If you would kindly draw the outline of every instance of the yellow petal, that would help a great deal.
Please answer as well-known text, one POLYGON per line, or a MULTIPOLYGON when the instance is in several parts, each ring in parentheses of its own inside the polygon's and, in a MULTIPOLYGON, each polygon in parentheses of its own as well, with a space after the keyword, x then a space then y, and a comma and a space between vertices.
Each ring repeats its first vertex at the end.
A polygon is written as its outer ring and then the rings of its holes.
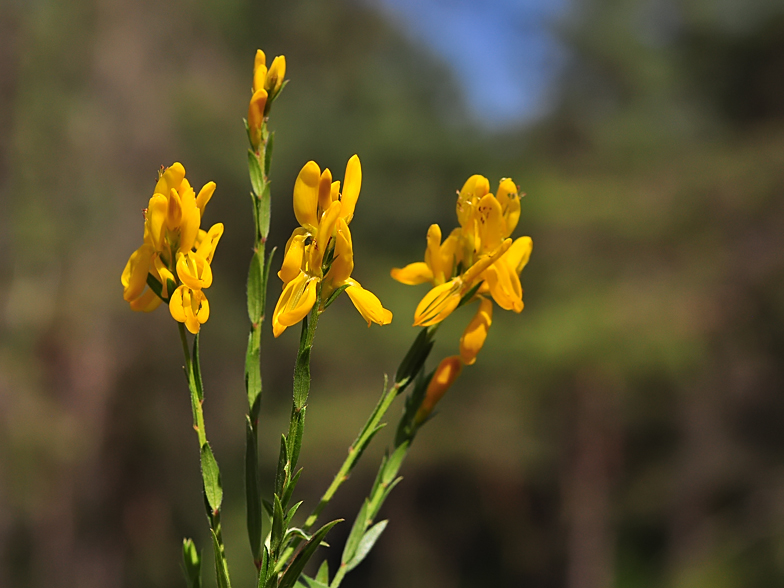
POLYGON ((427 248, 425 254, 425 262, 431 269, 433 276, 433 280, 436 285, 444 283, 446 279, 442 268, 440 251, 441 247, 441 231, 439 225, 433 224, 428 228, 427 239, 427 248))
POLYGON ((311 310, 316 300, 316 291, 319 280, 314 278, 309 278, 306 274, 302 274, 303 279, 296 279, 289 283, 286 288, 292 288, 291 294, 286 304, 286 308, 281 313, 278 317, 278 322, 282 325, 287 326, 291 326, 302 320, 311 310))
POLYGON ((340 202, 332 202, 328 210, 323 215, 319 223, 316 238, 311 249, 310 267, 312 272, 320 272, 323 259, 330 240, 335 233, 336 228, 341 208, 340 202))
POLYGON ((224 230, 224 225, 221 223, 217 223, 212 225, 197 247, 196 253, 204 258, 208 264, 211 264, 219 241, 223 234, 224 230))
POLYGON ((346 291, 355 307, 370 326, 372 322, 381 325, 385 325, 390 323, 392 319, 392 313, 383 307, 379 299, 371 292, 361 287, 359 283, 352 279, 349 286, 346 291))
POLYGON ((167 197, 161 194, 154 194, 149 201, 146 214, 145 229, 145 241, 150 243, 157 251, 162 251, 168 204, 167 197))
POLYGON ((318 197, 318 188, 321 172, 317 163, 313 161, 309 161, 300 171, 296 180, 294 189, 293 202, 295 215, 301 226, 315 229, 318 225, 317 213, 318 197))
POLYGON ((455 310, 461 299, 461 287, 462 283, 459 278, 455 278, 430 290, 423 298, 418 305, 415 311, 415 317, 414 326, 429 326, 441 322, 455 310))
POLYGON ((440 248, 440 258, 441 266, 444 272, 445 279, 452 277, 455 268, 457 264, 457 254, 459 242, 460 229, 456 227, 442 244, 440 248))
POLYGON ((460 340, 460 355, 463 362, 467 365, 471 365, 475 362, 477 354, 483 346, 486 339, 488 330, 492 323, 493 304, 491 300, 485 298, 481 298, 479 309, 465 330, 460 340))
POLYGON ((436 405, 458 377, 462 369, 462 365, 460 357, 456 356, 450 356, 441 361, 430 381, 423 401, 415 416, 415 423, 420 424, 429 416, 436 405))
POLYGON ((162 285, 162 297, 168 297, 168 281, 171 280, 171 282, 176 283, 173 273, 168 268, 162 261, 159 256, 155 256, 153 259, 154 268, 157 274, 156 279, 158 279, 162 285))
POLYGON ((157 308, 162 301, 149 287, 141 296, 130 302, 130 308, 135 311, 146 312, 151 312, 157 308))
POLYGON ((318 208, 319 214, 323 214, 329 207, 332 202, 331 195, 331 190, 332 178, 331 171, 326 167, 320 176, 318 194, 318 208))
POLYGON ((177 321, 181 323, 185 323, 186 319, 184 308, 184 303, 183 298, 184 294, 187 289, 185 285, 180 285, 172 294, 169 304, 170 315, 177 321))
POLYGON ((519 190, 516 184, 510 178, 506 178, 501 180, 496 196, 497 199, 501 205, 506 226, 506 230, 504 238, 508 237, 514 230, 518 222, 520 214, 520 201, 519 190))
POLYGON ((530 258, 532 251, 532 238, 525 236, 515 240, 509 250, 504 256, 505 259, 510 266, 519 274, 527 264, 530 258))
POLYGON ((465 227, 473 214, 477 204, 482 197, 489 192, 489 182, 486 177, 479 175, 472 175, 465 183, 459 193, 456 208, 457 215, 461 226, 465 227))
POLYGON ((480 199, 477 209, 477 212, 480 241, 479 250, 483 252, 489 252, 497 248, 505 238, 506 224, 502 211, 501 206, 497 199, 491 194, 487 194, 480 199))
POLYGON ((204 324, 208 319, 210 315, 210 310, 209 303, 206 296, 203 291, 200 290, 196 291, 192 291, 191 307, 196 318, 199 323, 204 324))
POLYGON ((122 273, 121 279, 124 289, 123 298, 129 302, 139 297, 146 286, 146 281, 154 251, 150 245, 145 244, 136 250, 130 257, 122 273))
POLYGON ((193 252, 189 252, 179 256, 176 265, 177 274, 181 281, 190 288, 194 290, 199 290, 203 288, 210 288, 213 278, 210 264, 206 260, 203 256, 193 252))
POLYGON ((277 275, 285 284, 294 279, 302 270, 302 266, 304 254, 304 244, 307 234, 295 234, 290 239, 286 246, 286 250, 283 262, 280 270, 277 275))
POLYGON ((259 49, 256 53, 254 63, 253 90, 257 91, 264 88, 267 74, 266 59, 265 53, 259 49))
POLYGON ((337 287, 343 284, 350 276, 354 268, 353 255, 353 245, 350 231, 348 226, 343 218, 339 218, 337 224, 334 255, 331 267, 325 279, 332 287, 337 287))
POLYGON ((251 143, 254 149, 258 149, 261 142, 262 134, 262 126, 264 118, 264 112, 267 100, 267 92, 263 89, 259 89, 254 92, 250 101, 248 111, 248 124, 251 143))
POLYGON ((333 181, 331 185, 330 193, 331 201, 339 200, 340 196, 340 181, 333 181))
POLYGON ((345 219, 348 224, 353 217, 357 200, 361 189, 362 174, 360 161, 356 153, 348 161, 343 182, 343 188, 341 200, 342 207, 340 216, 345 219))
POLYGON ((179 194, 175 189, 170 189, 167 205, 166 226, 170 231, 173 231, 179 227, 182 217, 182 211, 181 202, 179 194))
POLYGON ((502 255, 508 251, 512 244, 512 239, 506 239, 496 250, 489 254, 481 257, 464 273, 462 277, 465 283, 470 287, 475 280, 489 267, 497 261, 502 255))
POLYGON ((272 62, 266 76, 265 87, 270 94, 276 94, 280 89, 284 80, 286 71, 286 65, 285 56, 276 56, 272 62))
POLYGON ((204 185, 196 198, 196 206, 199 208, 202 218, 204 213, 204 209, 206 205, 210 200, 216 188, 216 183, 211 181, 204 185))
POLYGON ((433 280, 433 273, 425 262, 416 262, 408 265, 403 268, 395 268, 391 270, 391 274, 392 278, 404 284, 411 285, 415 285, 433 280))
POLYGON ((505 310, 512 310, 518 313, 523 310, 522 289, 519 279, 518 274, 507 264, 505 260, 501 259, 488 268, 482 275, 488 285, 490 293, 494 300, 505 310))
POLYGON ((160 194, 167 196, 171 189, 178 189, 180 186, 185 176, 185 170, 181 163, 175 162, 161 174, 155 187, 154 193, 160 194))
POLYGON ((190 251, 194 246, 200 226, 200 211, 193 203, 187 210, 183 202, 183 217, 180 229, 180 240, 179 251, 184 253, 190 251))

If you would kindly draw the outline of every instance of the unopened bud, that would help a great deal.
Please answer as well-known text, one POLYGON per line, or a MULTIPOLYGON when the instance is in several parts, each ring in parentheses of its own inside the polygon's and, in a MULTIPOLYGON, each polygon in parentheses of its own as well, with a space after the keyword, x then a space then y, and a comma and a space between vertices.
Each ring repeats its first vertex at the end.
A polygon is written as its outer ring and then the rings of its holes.
POLYGON ((416 414, 414 422, 418 425, 425 421, 431 413, 435 406, 458 377, 462 369, 462 362, 460 356, 451 356, 442 360, 431 379, 425 394, 425 397, 416 414))

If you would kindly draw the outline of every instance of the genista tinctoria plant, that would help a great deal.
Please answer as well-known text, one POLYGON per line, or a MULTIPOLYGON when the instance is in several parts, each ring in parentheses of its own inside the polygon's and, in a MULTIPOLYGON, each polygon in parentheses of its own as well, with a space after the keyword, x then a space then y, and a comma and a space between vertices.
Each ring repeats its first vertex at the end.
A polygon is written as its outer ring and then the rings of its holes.
MULTIPOLYGON (((427 423, 437 403, 456 380, 464 365, 474 364, 487 336, 493 313, 493 301, 505 310, 523 311, 523 293, 519 275, 531 256, 532 240, 528 237, 511 238, 520 217, 520 192, 512 180, 502 178, 494 196, 487 179, 479 174, 470 177, 459 192, 456 207, 458 225, 443 242, 440 226, 433 224, 427 232, 424 260, 392 271, 392 277, 405 284, 433 284, 414 311, 414 340, 391 381, 385 376, 381 397, 358 434, 336 476, 307 517, 297 516, 302 503, 291 501, 302 470, 296 468, 302 444, 310 385, 310 356, 319 317, 344 290, 366 323, 389 324, 393 315, 372 292, 362 287, 355 276, 353 245, 350 229, 361 189, 362 173, 359 156, 350 157, 341 182, 312 160, 303 165, 293 187, 293 209, 298 223, 287 242, 277 277, 283 282, 271 320, 274 337, 302 322, 299 346, 295 360, 290 423, 281 440, 276 474, 269 495, 259 476, 258 427, 261 397, 260 346, 267 290, 275 247, 267 253, 271 206, 269 174, 275 135, 267 128, 271 109, 286 85, 286 58, 278 55, 268 67, 262 50, 256 52, 246 126, 249 145, 247 154, 254 224, 253 251, 247 281, 248 341, 245 366, 246 414, 245 489, 247 533, 259 588, 335 588, 366 557, 388 524, 377 519, 386 498, 401 479, 398 474, 418 430, 427 423), (302 572, 338 519, 316 527, 321 513, 346 479, 377 432, 386 424, 383 419, 395 399, 410 387, 392 446, 382 458, 376 479, 356 514, 337 569, 331 571, 324 560, 314 578, 302 572), (479 308, 459 340, 459 354, 443 358, 431 373, 425 367, 439 326, 457 307, 476 302, 479 308)), ((199 335, 211 312, 205 291, 212 285, 212 264, 224 227, 218 222, 205 231, 201 223, 216 186, 211 181, 195 193, 180 162, 161 168, 144 214, 143 243, 129 258, 121 277, 123 295, 133 311, 151 312, 165 301, 180 331, 195 431, 199 446, 204 500, 210 531, 218 587, 231 587, 230 571, 221 531, 222 483, 218 465, 207 438, 203 413, 204 393, 199 361, 199 335)), ((191 539, 183 541, 183 568, 188 588, 201 587, 201 554, 191 539)))

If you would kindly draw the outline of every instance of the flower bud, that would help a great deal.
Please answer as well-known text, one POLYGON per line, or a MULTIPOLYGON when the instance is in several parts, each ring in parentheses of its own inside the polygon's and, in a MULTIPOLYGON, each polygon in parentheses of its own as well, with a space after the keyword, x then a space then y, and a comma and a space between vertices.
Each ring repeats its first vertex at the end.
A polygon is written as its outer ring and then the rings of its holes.
POLYGON ((425 397, 416 414, 415 418, 415 422, 418 426, 425 421, 431 413, 435 406, 458 377, 462 369, 462 364, 460 356, 451 356, 442 360, 431 379, 425 394, 425 397))

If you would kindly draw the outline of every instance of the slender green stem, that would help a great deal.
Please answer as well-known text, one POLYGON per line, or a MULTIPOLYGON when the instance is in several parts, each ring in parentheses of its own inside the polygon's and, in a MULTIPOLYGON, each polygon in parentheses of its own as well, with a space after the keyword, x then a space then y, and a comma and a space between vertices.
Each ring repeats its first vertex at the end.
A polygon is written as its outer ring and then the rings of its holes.
POLYGON ((186 365, 186 371, 188 375, 189 381, 190 385, 191 371, 191 356, 190 351, 187 340, 185 325, 179 322, 178 323, 180 338, 184 354, 186 365))

